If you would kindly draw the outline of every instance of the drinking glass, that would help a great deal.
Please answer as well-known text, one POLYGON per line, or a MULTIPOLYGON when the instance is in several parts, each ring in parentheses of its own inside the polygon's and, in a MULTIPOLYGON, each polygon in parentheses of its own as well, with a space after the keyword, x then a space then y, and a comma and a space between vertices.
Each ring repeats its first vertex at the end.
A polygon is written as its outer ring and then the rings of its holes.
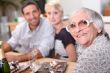
POLYGON ((35 56, 39 53, 38 52, 36 49, 33 49, 31 53, 32 57, 32 60, 30 60, 30 67, 32 71, 31 73, 35 73, 40 67, 40 64, 35 61, 37 60, 35 56))

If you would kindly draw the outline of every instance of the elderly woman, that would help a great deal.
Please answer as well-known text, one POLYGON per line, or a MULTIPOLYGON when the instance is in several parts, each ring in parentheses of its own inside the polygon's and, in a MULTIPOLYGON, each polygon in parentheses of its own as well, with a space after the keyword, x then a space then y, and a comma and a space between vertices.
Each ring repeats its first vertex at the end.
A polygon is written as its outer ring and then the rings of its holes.
POLYGON ((55 39, 55 45, 54 50, 55 48, 55 53, 60 55, 60 59, 63 59, 61 58, 66 59, 69 61, 76 61, 76 53, 75 49, 76 51, 74 44, 75 46, 75 42, 74 37, 73 39, 69 32, 67 32, 65 28, 63 27, 65 27, 62 20, 63 14, 63 10, 60 4, 54 1, 51 1, 49 2, 45 5, 45 9, 47 17, 48 20, 52 23, 54 28, 55 28, 55 34, 56 32, 55 39))
POLYGON ((107 35, 106 34, 104 30, 104 23, 101 16, 96 12, 90 9, 86 8, 82 8, 78 10, 72 15, 72 17, 70 19, 70 25, 67 26, 67 30, 69 31, 76 41, 77 43, 77 57, 78 55, 77 60, 78 58, 76 65, 76 66, 73 73, 110 73, 110 42, 107 35))

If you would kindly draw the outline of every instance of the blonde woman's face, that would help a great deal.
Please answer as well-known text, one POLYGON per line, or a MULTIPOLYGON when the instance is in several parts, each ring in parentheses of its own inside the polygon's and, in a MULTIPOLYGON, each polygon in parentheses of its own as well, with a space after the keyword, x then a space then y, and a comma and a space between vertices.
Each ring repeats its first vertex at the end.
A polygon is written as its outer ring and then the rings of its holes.
POLYGON ((46 11, 47 17, 50 22, 55 25, 56 25, 62 21, 62 17, 63 13, 59 10, 54 8, 55 7, 49 6, 48 7, 46 11))

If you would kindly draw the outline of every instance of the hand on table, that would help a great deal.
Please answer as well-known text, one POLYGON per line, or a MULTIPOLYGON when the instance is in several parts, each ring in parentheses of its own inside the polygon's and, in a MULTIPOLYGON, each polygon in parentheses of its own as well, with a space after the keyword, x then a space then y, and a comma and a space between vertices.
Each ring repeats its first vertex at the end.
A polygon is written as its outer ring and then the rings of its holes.
POLYGON ((6 59, 10 62, 11 61, 16 61, 20 58, 18 56, 22 54, 18 53, 12 52, 9 52, 5 53, 5 55, 6 59))

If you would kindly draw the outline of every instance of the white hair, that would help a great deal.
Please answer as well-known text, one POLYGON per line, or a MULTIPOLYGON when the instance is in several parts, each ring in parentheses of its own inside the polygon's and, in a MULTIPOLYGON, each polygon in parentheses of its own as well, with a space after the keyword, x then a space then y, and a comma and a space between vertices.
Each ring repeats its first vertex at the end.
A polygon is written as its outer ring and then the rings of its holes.
POLYGON ((95 23, 97 29, 99 29, 103 32, 105 32, 104 29, 104 23, 102 18, 100 14, 93 10, 86 8, 82 8, 77 10, 72 14, 79 12, 83 12, 87 14, 88 16, 88 20, 89 18, 92 22, 93 20, 93 23, 95 23))

